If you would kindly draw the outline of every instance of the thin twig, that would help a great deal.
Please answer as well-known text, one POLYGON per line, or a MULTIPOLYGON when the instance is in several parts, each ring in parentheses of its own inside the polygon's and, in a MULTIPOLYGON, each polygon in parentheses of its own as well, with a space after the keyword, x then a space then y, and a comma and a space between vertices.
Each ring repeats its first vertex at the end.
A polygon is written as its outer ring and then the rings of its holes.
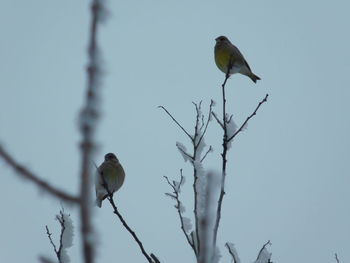
POLYGON ((224 125, 223 124, 219 119, 215 113, 216 112, 212 112, 212 114, 218 123, 221 127, 223 129, 224 129, 224 125))
POLYGON ((194 161, 194 160, 193 156, 192 156, 186 152, 180 147, 177 145, 176 145, 179 151, 180 151, 192 161, 194 161))
POLYGON ((266 247, 268 245, 272 245, 269 239, 263 246, 260 250, 259 252, 256 260, 258 260, 261 254, 266 247))
POLYGON ((113 198, 113 194, 114 193, 109 190, 108 185, 103 176, 101 176, 101 177, 103 181, 102 185, 108 193, 107 198, 111 205, 113 209, 113 213, 116 214, 119 219, 123 225, 128 231, 132 236, 138 245, 142 253, 145 257, 149 263, 160 263, 157 257, 153 254, 151 254, 151 256, 146 252, 142 243, 135 233, 129 226, 123 217, 118 210, 117 206, 116 206, 113 198), (153 261, 152 259, 157 259, 153 261))
POLYGON ((267 93, 264 98, 264 99, 261 100, 255 109, 253 113, 249 116, 247 118, 237 131, 229 138, 228 137, 228 142, 229 142, 242 131, 248 122, 252 117, 256 115, 257 112, 263 103, 264 104, 266 102, 269 95, 267 93))
POLYGON ((116 214, 123 225, 128 231, 132 236, 138 245, 142 253, 145 257, 149 263, 153 263, 154 262, 152 259, 145 250, 143 245, 139 238, 138 238, 136 234, 129 226, 120 213, 117 208, 117 207, 114 202, 112 193, 111 195, 110 193, 107 198, 109 201, 113 209, 113 213, 116 214))
MULTIPOLYGON (((196 254, 196 250, 194 245, 190 238, 190 236, 186 233, 184 225, 184 220, 180 209, 181 203, 179 199, 179 192, 175 184, 176 183, 171 183, 167 176, 164 176, 169 186, 173 189, 173 193, 172 197, 175 198, 176 202, 175 208, 177 210, 180 221, 182 231, 185 236, 187 241, 192 248, 195 254, 196 254)), ((183 182, 184 178, 182 173, 182 169, 181 168, 180 173, 181 179, 180 177, 179 188, 183 182)))
POLYGON ((203 162, 207 155, 213 150, 213 149, 211 145, 205 154, 200 161, 201 162, 203 162))
POLYGON ((192 142, 193 140, 193 138, 183 127, 170 113, 164 106, 158 106, 158 108, 160 108, 164 110, 170 117, 182 130, 191 140, 192 142))
MULTIPOLYGON (((210 120, 211 120, 212 108, 214 104, 214 102, 212 99, 209 107, 208 117, 205 125, 205 126, 204 130, 197 143, 197 146, 199 146, 207 130, 210 120)), ((202 117, 204 117, 203 115, 202 117)))
POLYGON ((49 239, 50 243, 52 246, 59 262, 61 262, 60 258, 60 254, 56 247, 56 246, 52 239, 52 232, 51 234, 47 225, 45 226, 46 228, 46 233, 49 239))
POLYGON ((335 253, 335 258, 337 263, 340 263, 340 261, 338 257, 337 253, 335 253))
POLYGON ((226 172, 227 158, 226 158, 228 147, 228 133, 227 126, 226 105, 225 86, 229 77, 229 73, 232 67, 232 63, 231 58, 230 60, 225 77, 225 79, 222 85, 222 92, 223 108, 222 125, 224 133, 223 137, 222 148, 223 146, 223 151, 221 155, 222 157, 222 169, 221 188, 219 197, 218 202, 216 214, 216 218, 213 233, 214 231, 213 245, 214 249, 216 246, 217 236, 221 215, 222 204, 225 193, 224 187, 225 185, 226 172))
MULTIPOLYGON (((194 136, 191 136, 183 127, 172 115, 165 107, 159 105, 159 108, 162 108, 171 118, 183 131, 190 139, 192 143, 193 148, 193 152, 192 156, 186 152, 180 147, 178 147, 181 153, 190 158, 191 162, 193 166, 193 178, 194 176, 193 185, 194 203, 194 207, 193 214, 194 212, 195 229, 195 233, 192 237, 192 242, 190 241, 189 242, 194 251, 197 257, 200 253, 200 240, 199 218, 197 206, 198 206, 198 201, 197 180, 198 182, 197 168, 195 164, 196 161, 201 162, 205 159, 208 154, 212 149, 211 146, 203 157, 199 156, 199 149, 203 139, 207 131, 208 126, 211 119, 212 109, 215 101, 211 100, 208 116, 206 123, 204 120, 204 116, 201 111, 202 101, 198 103, 192 102, 195 107, 196 113, 196 117, 194 131, 194 136)), ((185 237, 190 240, 190 236, 185 237)))
POLYGON ((237 263, 238 262, 238 258, 237 260, 235 253, 231 250, 231 248, 227 242, 225 245, 225 246, 228 250, 228 251, 231 256, 233 260, 233 263, 237 263))
POLYGON ((66 228, 64 216, 63 211, 63 207, 59 215, 56 215, 56 219, 59 221, 61 228, 60 236, 59 241, 59 245, 58 250, 52 239, 52 232, 51 234, 47 225, 45 226, 46 230, 46 233, 53 248, 59 263, 63 262, 62 261, 61 254, 63 247, 63 236, 66 228))
POLYGON ((200 101, 199 104, 192 102, 195 107, 196 113, 196 117, 195 126, 194 130, 195 130, 193 143, 196 148, 196 146, 199 147, 196 145, 200 145, 198 144, 196 144, 196 140, 194 140, 198 137, 200 130, 200 126, 199 128, 201 116, 201 107, 202 101, 200 101))
POLYGON ((61 226, 60 241, 60 245, 58 251, 57 250, 59 257, 59 261, 61 257, 61 253, 63 246, 63 235, 66 228, 64 216, 62 209, 60 212, 60 215, 57 215, 56 217, 59 222, 61 226))
POLYGON ((78 204, 79 202, 79 198, 63 191, 58 189, 39 177, 20 164, 1 146, 0 147, 0 156, 16 173, 18 175, 25 179, 29 179, 28 180, 36 185, 42 190, 62 200, 63 201, 73 204, 78 204))

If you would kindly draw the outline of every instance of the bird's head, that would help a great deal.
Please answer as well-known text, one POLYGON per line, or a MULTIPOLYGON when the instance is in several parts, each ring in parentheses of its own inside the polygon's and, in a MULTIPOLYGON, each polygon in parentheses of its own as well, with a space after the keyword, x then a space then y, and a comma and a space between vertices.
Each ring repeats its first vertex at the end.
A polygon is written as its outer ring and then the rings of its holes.
POLYGON ((220 36, 215 39, 217 44, 230 42, 227 37, 223 36, 220 36))
POLYGON ((105 158, 105 161, 116 161, 114 160, 118 161, 118 160, 115 154, 111 153, 107 153, 104 158, 105 158))

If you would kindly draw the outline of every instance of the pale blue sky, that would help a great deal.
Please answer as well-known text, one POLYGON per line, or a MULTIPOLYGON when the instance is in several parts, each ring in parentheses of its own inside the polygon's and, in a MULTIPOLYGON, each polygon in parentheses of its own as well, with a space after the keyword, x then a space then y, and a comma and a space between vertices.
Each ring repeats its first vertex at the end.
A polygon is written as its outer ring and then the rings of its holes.
MULTIPOLYGON (((169 190, 162 176, 177 178, 179 169, 184 168, 187 181, 183 198, 189 216, 191 209, 190 167, 177 152, 175 142, 180 141, 189 145, 187 139, 157 106, 164 105, 189 129, 193 127, 194 113, 191 102, 202 100, 207 106, 211 98, 217 101, 216 111, 220 113, 220 86, 225 76, 216 68, 213 59, 214 38, 224 34, 241 49, 254 72, 263 79, 256 84, 244 76, 233 76, 227 84, 228 110, 233 112, 237 123, 241 123, 266 93, 270 94, 269 100, 249 124, 248 129, 238 137, 228 155, 228 174, 219 242, 224 262, 230 262, 223 246, 227 240, 234 243, 243 262, 253 262, 263 243, 270 239, 273 262, 334 262, 333 253, 337 252, 342 262, 350 262, 350 218, 349 200, 350 170, 349 166, 350 132, 349 109, 350 92, 348 78, 350 68, 349 1, 276 1, 206 1, 131 0, 108 2, 109 16, 99 37, 105 70, 102 95, 102 118, 97 132, 101 150, 95 162, 100 163, 105 152, 115 152, 126 170, 126 182, 116 197, 121 211, 143 241, 148 251, 156 253, 163 263, 194 262, 192 253, 181 232, 173 203, 162 194, 169 190)), ((86 83, 85 64, 89 16, 88 1, 41 1, 0 0, 0 95, 0 143, 23 163, 40 176, 72 193, 78 190, 79 155, 78 146, 77 113, 81 106, 86 83)), ((44 231, 47 223, 53 231, 59 231, 53 216, 59 211, 60 203, 39 192, 36 188, 18 178, 0 160, 1 185, 0 262, 36 262, 39 254, 54 256, 44 231)), ((98 248, 98 262, 145 262, 135 243, 112 213, 107 204, 103 208, 94 210, 100 244, 98 248)), ((207 167, 220 169, 221 135, 220 130, 213 121, 206 141, 216 149, 206 163, 207 167)), ((73 262, 80 262, 80 247, 76 245, 69 251, 73 262)), ((67 207, 77 227, 77 210, 67 207)))

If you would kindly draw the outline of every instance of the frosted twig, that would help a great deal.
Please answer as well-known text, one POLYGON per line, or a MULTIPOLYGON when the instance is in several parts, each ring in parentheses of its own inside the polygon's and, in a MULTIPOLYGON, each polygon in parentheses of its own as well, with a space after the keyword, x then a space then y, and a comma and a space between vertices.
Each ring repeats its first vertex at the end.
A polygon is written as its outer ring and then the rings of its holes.
POLYGON ((0 147, 0 156, 16 173, 18 175, 25 179, 26 179, 38 186, 40 189, 52 195, 57 198, 61 199, 63 201, 70 203, 78 204, 79 202, 79 198, 63 191, 58 189, 39 177, 20 164, 1 146, 0 147))
POLYGON ((192 161, 194 161, 194 160, 193 156, 192 156, 186 152, 180 147, 177 145, 176 145, 179 151, 180 151, 192 161))
POLYGON ((257 112, 263 103, 264 104, 266 102, 269 95, 267 93, 265 96, 259 103, 252 114, 249 116, 247 118, 237 131, 229 138, 228 137, 228 142, 230 141, 243 130, 246 125, 251 118, 256 115, 257 112))
POLYGON ((56 218, 59 222, 61 226, 60 241, 60 245, 58 250, 57 252, 58 256, 59 254, 58 259, 61 260, 61 253, 63 246, 63 235, 66 228, 64 216, 63 211, 61 210, 59 215, 56 216, 56 218))
POLYGON ((197 188, 198 176, 198 172, 195 164, 198 160, 198 164, 199 163, 204 160, 207 155, 211 150, 211 146, 203 157, 200 156, 201 152, 201 146, 203 146, 203 139, 207 131, 208 126, 211 119, 212 109, 215 101, 211 100, 208 116, 206 121, 201 111, 202 101, 198 103, 192 102, 195 107, 196 112, 196 116, 194 130, 194 136, 190 135, 176 119, 169 113, 165 107, 159 105, 159 108, 162 108, 171 118, 185 133, 190 139, 192 144, 193 149, 193 153, 189 154, 182 149, 182 147, 177 147, 180 151, 185 157, 189 157, 192 162, 191 163, 193 167, 193 183, 194 205, 194 213, 195 229, 192 241, 189 236, 185 236, 192 242, 189 242, 191 246, 194 251, 196 256, 198 256, 200 252, 199 250, 200 248, 199 219, 197 205, 198 207, 198 193, 197 188))
MULTIPOLYGON (((199 137, 200 128, 201 127, 199 127, 202 114, 201 113, 201 107, 202 101, 200 101, 199 104, 198 104, 194 102, 191 103, 195 106, 196 114, 195 128, 194 131, 195 129, 194 137, 195 139, 198 135, 199 137)), ((194 144, 196 147, 196 143, 194 139, 194 144)))
POLYGON ((158 108, 160 108, 164 110, 170 117, 180 128, 191 140, 192 142, 193 140, 193 138, 184 128, 172 115, 164 106, 158 106, 158 108))
POLYGON ((98 119, 100 111, 98 103, 100 88, 100 79, 101 71, 99 63, 97 36, 98 28, 98 24, 102 22, 105 14, 104 12, 103 0, 91 0, 91 14, 88 51, 87 84, 86 95, 84 105, 81 111, 80 120, 80 128, 82 137, 81 148, 81 169, 80 192, 81 205, 80 208, 81 233, 83 245, 84 263, 93 263, 95 258, 95 246, 92 242, 93 227, 91 222, 90 209, 91 203, 90 188, 91 184, 90 167, 92 156, 96 148, 94 137, 96 128, 96 123, 98 119))
MULTIPOLYGON (((67 255, 65 249, 71 246, 72 244, 71 242, 67 240, 67 238, 64 239, 64 235, 67 235, 66 231, 67 225, 63 208, 60 210, 59 215, 56 215, 56 219, 59 221, 61 228, 59 241, 59 245, 58 250, 52 238, 52 232, 51 234, 47 225, 45 226, 46 230, 46 233, 53 248, 59 263, 62 263, 67 262, 67 255)), ((73 233, 68 231, 68 235, 73 235, 73 233)))
POLYGON ((238 263, 239 261, 237 257, 236 259, 236 254, 232 250, 228 242, 227 244, 226 242, 225 246, 228 250, 228 251, 231 256, 233 260, 233 263, 238 263))
MULTIPOLYGON (((269 239, 263 246, 260 250, 257 257, 256 261, 257 261, 263 252, 267 245, 272 245, 269 239)), ((270 262, 270 258, 269 261, 267 262, 270 262)))
POLYGON ((52 232, 51 234, 47 225, 45 226, 46 230, 46 233, 49 239, 50 243, 51 244, 53 248, 57 258, 60 263, 61 263, 60 257, 59 250, 57 250, 56 246, 52 239, 52 232))
MULTIPOLYGON (((164 176, 168 184, 173 190, 173 192, 172 197, 175 198, 176 203, 175 207, 178 213, 178 214, 180 221, 182 232, 183 232, 185 236, 187 241, 193 250, 196 255, 196 250, 194 245, 190 238, 190 237, 186 232, 184 225, 184 219, 181 213, 180 207, 181 205, 181 203, 179 199, 179 190, 175 183, 171 183, 167 176, 164 176)), ((180 188, 182 184, 184 179, 182 172, 182 168, 180 171, 180 179, 179 186, 180 188)))
MULTIPOLYGON (((197 147, 199 146, 207 130, 209 123, 211 119, 212 109, 214 105, 214 101, 212 99, 209 107, 208 117, 205 125, 205 126, 204 130, 201 135, 197 143, 197 147)), ((202 120, 204 118, 203 114, 202 116, 202 120)), ((202 124, 201 131, 203 126, 202 124)), ((198 111, 197 114, 198 116, 198 111)), ((204 122, 203 123, 204 125, 204 122)))
POLYGON ((199 224, 202 231, 201 233, 200 252, 198 263, 209 263, 214 261, 215 247, 211 247, 212 243, 212 238, 213 238, 211 230, 212 224, 213 197, 215 188, 214 187, 213 176, 215 175, 209 173, 207 176, 207 181, 205 189, 205 201, 204 210, 203 214, 199 217, 199 224))

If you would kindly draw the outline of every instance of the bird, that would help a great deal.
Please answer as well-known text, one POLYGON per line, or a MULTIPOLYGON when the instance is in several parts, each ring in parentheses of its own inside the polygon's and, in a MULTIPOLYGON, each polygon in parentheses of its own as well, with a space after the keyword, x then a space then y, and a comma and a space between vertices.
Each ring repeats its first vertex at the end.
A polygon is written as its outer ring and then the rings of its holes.
POLYGON ((118 159, 114 153, 107 153, 104 157, 104 161, 97 169, 95 181, 96 197, 96 205, 101 208, 102 202, 109 194, 109 193, 113 194, 120 189, 124 182, 125 177, 125 173, 123 168, 118 159), (108 192, 106 189, 107 186, 108 192))
POLYGON ((225 36, 220 36, 215 39, 216 43, 214 50, 215 62, 218 68, 224 73, 229 75, 229 76, 233 74, 238 73, 248 76, 255 84, 257 80, 261 79, 251 71, 250 67, 242 54, 236 46, 231 43, 229 39, 225 36), (228 67, 230 68, 228 73, 228 67))

